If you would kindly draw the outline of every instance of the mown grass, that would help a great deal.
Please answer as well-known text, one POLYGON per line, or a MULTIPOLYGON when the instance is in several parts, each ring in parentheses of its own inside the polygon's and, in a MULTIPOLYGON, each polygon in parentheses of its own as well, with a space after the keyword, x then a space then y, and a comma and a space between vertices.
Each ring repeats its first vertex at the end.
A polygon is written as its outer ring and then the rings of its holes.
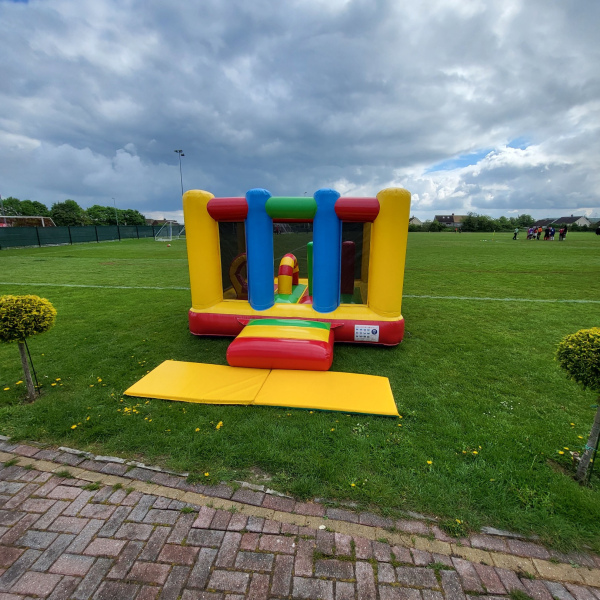
POLYGON ((29 342, 43 394, 34 404, 25 404, 18 352, 14 345, 0 345, 0 431, 7 435, 140 459, 191 472, 207 482, 249 477, 255 468, 272 475, 271 486, 303 498, 322 497, 337 501, 352 501, 390 515, 406 509, 433 514, 473 528, 489 525, 540 535, 544 541, 564 549, 585 545, 600 551, 600 481, 595 474, 590 487, 581 487, 572 480, 570 452, 583 447, 594 416, 596 397, 567 380, 552 357, 561 337, 585 327, 599 326, 600 304, 467 300, 461 298, 507 298, 531 300, 599 300, 600 283, 600 239, 591 234, 571 234, 566 242, 511 241, 511 234, 409 234, 403 308, 407 331, 404 342, 395 348, 337 344, 333 370, 389 376, 402 419, 280 409, 199 405, 122 397, 122 392, 165 359, 224 364, 229 339, 197 338, 189 334, 186 315, 190 302, 188 289, 140 289, 189 287, 184 241, 173 242, 172 247, 146 240, 0 252, 0 293, 36 293, 51 300, 59 313, 55 328, 29 342), (51 284, 125 286, 121 288, 55 287, 51 284))

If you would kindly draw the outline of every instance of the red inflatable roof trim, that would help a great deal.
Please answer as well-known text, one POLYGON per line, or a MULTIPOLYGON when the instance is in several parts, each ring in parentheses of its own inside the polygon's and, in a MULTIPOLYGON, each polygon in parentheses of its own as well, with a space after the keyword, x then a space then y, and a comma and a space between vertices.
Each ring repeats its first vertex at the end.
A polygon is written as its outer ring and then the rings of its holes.
POLYGON ((336 214, 341 221, 352 222, 371 222, 375 220, 378 215, 380 208, 379 201, 375 198, 341 197, 335 202, 335 210, 336 214))
POLYGON ((209 214, 215 221, 224 222, 238 222, 246 219, 248 212, 248 205, 245 197, 227 197, 225 198, 212 198, 207 205, 207 210, 209 214))

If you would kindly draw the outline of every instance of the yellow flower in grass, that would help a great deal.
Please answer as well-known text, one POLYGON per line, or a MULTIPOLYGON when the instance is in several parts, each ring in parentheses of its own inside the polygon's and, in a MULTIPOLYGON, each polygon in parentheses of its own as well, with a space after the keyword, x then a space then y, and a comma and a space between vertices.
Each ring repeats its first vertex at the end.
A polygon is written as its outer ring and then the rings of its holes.
POLYGON ((19 385, 23 383, 23 382, 24 381, 20 380, 18 381, 17 381, 15 385, 19 385))
POLYGON ((562 451, 558 451, 558 454, 563 455, 564 455, 564 451, 560 450, 562 451))
POLYGON ((200 428, 196 428, 195 431, 195 432, 199 432, 200 430, 200 428))
POLYGON ((205 472, 204 475, 205 477, 209 477, 210 475, 210 473, 209 472, 205 472))
POLYGON ((60 379, 62 378, 56 378, 55 381, 57 381, 57 382, 62 380, 60 379))
POLYGON ((9 391, 10 389, 10 387, 6 387, 5 386, 4 391, 9 391))
POLYGON ((578 438, 580 439, 584 439, 583 436, 579 435, 578 438))
POLYGON ((477 455, 478 455, 478 451, 473 451, 472 454, 477 455))
POLYGON ((428 460, 426 461, 428 465, 432 465, 433 460, 432 462, 432 460, 428 460))
POLYGON ((355 483, 351 483, 350 485, 351 487, 355 487, 356 484, 355 483))
POLYGON ((217 431, 218 430, 223 426, 223 422, 221 421, 220 420, 216 426, 217 431))
POLYGON ((564 450, 569 450, 569 448, 567 447, 563 447, 564 450))
POLYGON ((102 379, 101 378, 97 378, 98 383, 99 382, 102 382, 102 379))
POLYGON ((71 429, 73 429, 77 428, 77 425, 75 424, 74 423, 71 427, 71 429))
POLYGON ((331 428, 330 431, 333 432, 335 431, 335 428, 331 428))
POLYGON ((463 523, 460 521, 462 520, 457 519, 454 520, 459 524, 463 523))
POLYGON ((55 383, 51 383, 51 385, 52 387, 58 385, 55 383))

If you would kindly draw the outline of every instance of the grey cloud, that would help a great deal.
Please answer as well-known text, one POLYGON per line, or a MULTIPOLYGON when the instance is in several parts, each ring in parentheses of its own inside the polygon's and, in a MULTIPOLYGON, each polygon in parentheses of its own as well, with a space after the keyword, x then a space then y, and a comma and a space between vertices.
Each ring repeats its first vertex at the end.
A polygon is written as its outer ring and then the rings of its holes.
POLYGON ((265 187, 278 194, 310 192, 337 182, 371 195, 386 185, 403 183, 415 193, 415 208, 426 212, 528 208, 531 212, 566 206, 600 206, 595 165, 598 161, 599 46, 594 25, 600 15, 598 3, 587 0, 568 7, 557 0, 539 0, 487 3, 474 0, 430 0, 409 6, 391 0, 218 2, 186 3, 145 0, 80 2, 31 0, 28 4, 0 3, 0 30, 7 49, 0 73, 5 84, 0 92, 0 172, 4 193, 49 202, 71 197, 87 205, 118 196, 142 211, 180 209, 178 164, 173 149, 184 148, 184 187, 207 189, 218 195, 242 194, 251 187, 265 187), (500 158, 494 162, 484 159, 475 167, 428 173, 431 165, 484 148, 495 148, 500 158), (507 142, 524 137, 540 149, 540 165, 530 165, 525 154, 500 167, 507 142))

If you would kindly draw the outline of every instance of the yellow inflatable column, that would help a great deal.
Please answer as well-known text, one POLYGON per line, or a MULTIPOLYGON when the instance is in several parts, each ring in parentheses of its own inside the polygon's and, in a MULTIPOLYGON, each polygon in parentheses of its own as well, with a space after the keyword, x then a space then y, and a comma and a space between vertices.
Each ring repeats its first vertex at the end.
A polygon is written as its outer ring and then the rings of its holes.
POLYGON ((211 193, 200 190, 190 190, 185 193, 183 197, 184 223, 185 222, 192 303, 192 309, 200 310, 208 308, 223 300, 223 294, 220 253, 218 223, 207 213, 207 203, 214 197, 211 193))
POLYGON ((411 194, 407 190, 399 188, 388 188, 376 194, 380 205, 380 211, 372 226, 368 292, 368 306, 375 312, 386 317, 397 317, 401 316, 402 297, 410 207, 411 194))

